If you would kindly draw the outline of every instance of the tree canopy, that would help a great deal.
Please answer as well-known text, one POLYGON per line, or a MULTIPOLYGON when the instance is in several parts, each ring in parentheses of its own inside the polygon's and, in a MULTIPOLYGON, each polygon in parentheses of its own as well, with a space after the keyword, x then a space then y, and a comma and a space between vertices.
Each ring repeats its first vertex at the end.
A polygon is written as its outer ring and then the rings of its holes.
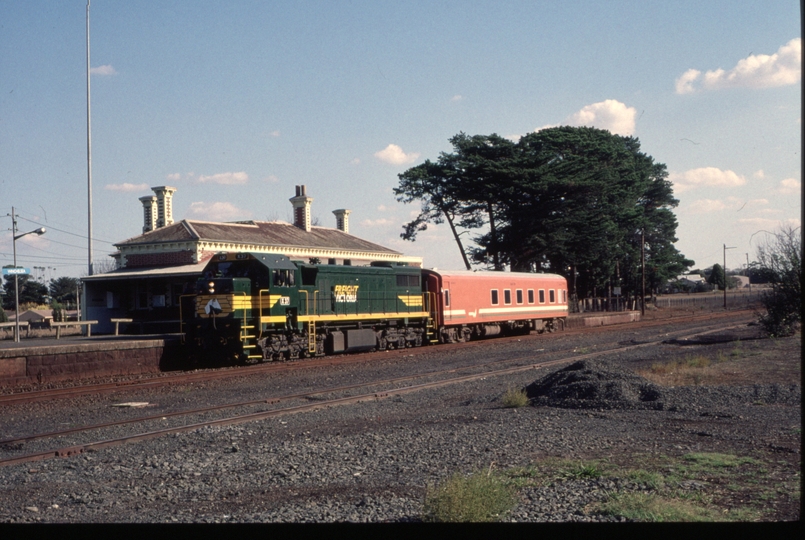
MULTIPOLYGON (((31 278, 31 275, 18 275, 19 301, 20 307, 24 304, 33 304, 40 305, 45 303, 48 290, 45 285, 31 278)), ((3 286, 3 308, 11 310, 15 308, 15 293, 14 276, 5 276, 5 282, 3 286)))
POLYGON ((589 294, 615 284, 635 292, 641 279, 641 245, 645 239, 646 285, 654 289, 693 264, 674 248, 677 221, 671 210, 676 204, 665 166, 642 152, 637 138, 619 136, 596 128, 558 127, 531 133, 514 142, 495 134, 471 136, 461 133, 450 139, 454 152, 441 154, 435 163, 429 160, 400 174, 395 194, 404 203, 421 201, 421 213, 404 227, 403 238, 412 240, 431 223, 448 223, 469 269, 469 259, 499 270, 508 265, 513 271, 551 271, 571 278, 571 290, 589 294), (463 247, 458 229, 477 230, 472 249, 463 247))

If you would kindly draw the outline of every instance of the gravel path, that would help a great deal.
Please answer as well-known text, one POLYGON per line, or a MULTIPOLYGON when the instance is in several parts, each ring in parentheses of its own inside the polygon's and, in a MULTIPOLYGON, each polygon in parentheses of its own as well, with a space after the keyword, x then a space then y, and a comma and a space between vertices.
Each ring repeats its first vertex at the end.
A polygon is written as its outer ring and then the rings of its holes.
MULTIPOLYGON (((661 346, 636 351, 605 362, 581 361, 563 372, 555 370, 499 377, 381 400, 221 428, 210 428, 89 453, 75 457, 0 468, 0 523, 155 522, 223 523, 228 522, 407 522, 420 521, 426 488, 458 472, 505 470, 559 458, 620 460, 631 454, 680 456, 692 452, 729 452, 742 456, 777 452, 781 460, 800 461, 800 436, 791 430, 801 424, 799 384, 769 384, 732 387, 660 388, 637 376, 625 366, 668 355, 661 346), (507 389, 528 387, 534 406, 504 409, 500 398, 507 389)), ((517 522, 620 521, 589 509, 614 493, 647 493, 653 488, 643 482, 604 476, 600 478, 571 478, 519 490, 519 505, 504 519, 517 522)), ((48 426, 75 422, 90 408, 109 410, 108 402, 121 396, 15 407, 6 418, 17 429, 48 410, 48 426)), ((360 377, 361 370, 392 370, 380 364, 371 368, 350 368, 263 382, 263 386, 318 385, 326 378, 335 383, 360 377)), ((191 392, 181 388, 162 391, 162 398, 183 394, 192 402, 198 394, 225 393, 228 400, 242 383, 222 383, 191 392)), ((465 354, 492 354, 488 351, 432 353, 447 364, 465 354)), ((540 341, 500 346, 502 352, 549 346, 540 341)), ((770 519, 799 519, 788 508, 770 519)), ((696 492, 705 485, 690 481, 679 488, 696 492)), ((589 348, 591 338, 579 337, 579 344, 589 348)))

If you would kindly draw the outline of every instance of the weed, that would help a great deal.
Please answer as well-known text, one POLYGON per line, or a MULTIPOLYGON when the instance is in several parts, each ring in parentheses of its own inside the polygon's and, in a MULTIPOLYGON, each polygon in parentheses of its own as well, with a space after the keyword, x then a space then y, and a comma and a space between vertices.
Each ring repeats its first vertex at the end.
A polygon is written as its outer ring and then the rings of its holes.
POLYGON ((583 479, 600 477, 605 473, 598 463, 592 462, 579 462, 571 464, 560 473, 562 477, 566 478, 583 479))
POLYGON ((509 388, 502 397, 503 406, 507 408, 519 408, 528 405, 529 399, 524 389, 519 389, 509 388))
POLYGON ((456 474, 438 486, 429 486, 424 503, 423 514, 424 521, 433 522, 486 522, 497 521, 514 507, 516 500, 514 493, 501 477, 491 474, 491 467, 489 472, 477 472, 469 476, 456 474))

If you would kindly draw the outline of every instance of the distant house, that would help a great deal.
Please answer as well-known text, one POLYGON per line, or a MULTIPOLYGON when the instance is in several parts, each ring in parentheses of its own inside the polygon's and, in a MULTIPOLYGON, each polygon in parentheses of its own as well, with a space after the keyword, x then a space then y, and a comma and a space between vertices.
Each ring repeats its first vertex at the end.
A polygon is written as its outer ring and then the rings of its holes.
POLYGON ((226 223, 191 220, 172 221, 171 199, 176 188, 165 186, 154 187, 155 196, 141 197, 144 215, 143 233, 116 244, 119 251, 113 255, 120 268, 111 272, 85 277, 84 319, 100 321, 94 330, 101 333, 113 331, 112 318, 129 318, 148 323, 146 331, 178 332, 180 295, 190 291, 210 258, 216 253, 224 251, 244 251, 287 255, 292 259, 307 262, 314 259, 326 264, 363 265, 376 261, 405 263, 412 266, 422 266, 422 258, 409 256, 349 234, 348 221, 350 210, 335 210, 336 228, 331 228, 311 225, 311 199, 303 186, 296 186, 296 196, 290 199, 294 212, 294 223, 275 221, 245 221, 226 223))

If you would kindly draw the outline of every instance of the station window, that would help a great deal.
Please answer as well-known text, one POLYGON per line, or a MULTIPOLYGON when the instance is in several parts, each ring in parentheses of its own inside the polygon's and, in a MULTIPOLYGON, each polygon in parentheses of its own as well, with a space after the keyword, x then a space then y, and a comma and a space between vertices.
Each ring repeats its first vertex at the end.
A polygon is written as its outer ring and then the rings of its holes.
POLYGON ((535 300, 535 297, 534 290, 530 289, 526 292, 528 292, 528 303, 530 304, 534 304, 535 300))
POLYGON ((551 289, 550 291, 549 289, 549 301, 550 303, 554 303, 556 302, 555 295, 555 290, 551 289))
POLYGON ((519 289, 517 290, 516 291, 516 298, 517 304, 523 304, 523 291, 519 289))
POLYGON ((493 289, 492 291, 491 289, 491 304, 494 305, 498 305, 499 303, 498 290, 493 289))
POLYGON ((504 290, 504 303, 505 305, 509 305, 512 303, 512 299, 511 290, 506 289, 508 290, 504 290))
POLYGON ((539 290, 539 302, 540 304, 544 304, 545 302, 545 291, 543 290, 539 290))
POLYGON ((444 290, 444 299, 445 307, 449 307, 450 305, 450 294, 448 289, 444 290))

